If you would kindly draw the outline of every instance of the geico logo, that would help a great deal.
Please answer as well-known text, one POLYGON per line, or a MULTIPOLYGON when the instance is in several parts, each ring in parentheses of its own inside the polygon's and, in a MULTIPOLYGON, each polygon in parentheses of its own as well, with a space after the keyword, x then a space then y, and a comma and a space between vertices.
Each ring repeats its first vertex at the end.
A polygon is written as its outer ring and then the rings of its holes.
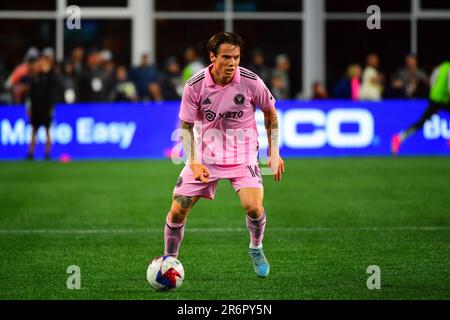
POLYGON ((450 120, 443 119, 438 115, 433 115, 431 119, 426 122, 425 122, 423 131, 425 140, 426 139, 431 140, 442 138, 446 139, 450 139, 450 120))
MULTIPOLYGON (((361 148, 366 147, 372 143, 374 136, 374 120, 372 115, 369 111, 362 109, 334 109, 327 114, 323 111, 318 109, 292 109, 285 111, 277 110, 280 130, 279 133, 279 143, 280 147, 285 146, 296 149, 307 148, 320 148, 328 144, 336 148, 361 148), (341 127, 343 123, 348 124, 356 124, 358 128, 358 132, 342 132, 341 127), (313 126, 314 130, 307 132, 298 132, 298 127, 304 125, 309 127, 313 126)), ((255 115, 259 134, 258 138, 260 149, 267 149, 267 137, 264 125, 264 114, 258 109, 255 115)))
POLYGON ((284 144, 288 147, 293 148, 319 148, 325 146, 327 143, 331 146, 337 148, 363 148, 369 146, 372 142, 374 135, 374 120, 372 115, 369 111, 362 109, 335 109, 328 112, 328 114, 321 110, 315 109, 289 110, 284 113, 282 127, 284 144), (359 129, 355 132, 342 132, 341 128, 343 124, 356 124, 359 129), (307 133, 303 132, 298 132, 297 127, 301 125, 312 125, 315 129, 311 132, 307 133))

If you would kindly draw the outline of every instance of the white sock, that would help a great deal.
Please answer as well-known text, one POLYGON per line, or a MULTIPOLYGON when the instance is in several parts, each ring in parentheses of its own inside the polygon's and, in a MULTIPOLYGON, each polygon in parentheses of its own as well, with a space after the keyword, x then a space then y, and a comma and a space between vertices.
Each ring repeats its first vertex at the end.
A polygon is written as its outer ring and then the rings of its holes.
POLYGON ((252 249, 262 249, 263 246, 261 242, 261 244, 257 246, 253 245, 254 244, 250 242, 249 248, 252 249))

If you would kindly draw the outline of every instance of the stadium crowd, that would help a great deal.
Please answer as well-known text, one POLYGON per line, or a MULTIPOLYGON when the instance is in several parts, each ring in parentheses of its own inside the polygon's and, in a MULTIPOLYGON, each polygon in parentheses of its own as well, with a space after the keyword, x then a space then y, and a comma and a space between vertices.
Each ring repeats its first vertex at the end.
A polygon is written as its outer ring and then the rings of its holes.
MULTIPOLYGON (((416 55, 412 53, 406 54, 405 59, 404 66, 399 68, 387 79, 385 75, 380 71, 380 59, 377 53, 369 53, 366 57, 366 61, 364 67, 354 62, 348 66, 345 74, 332 89, 332 98, 349 99, 356 101, 379 101, 384 98, 399 99, 405 99, 426 98, 429 90, 429 79, 425 71, 419 68, 416 55)), ((314 94, 313 97, 318 99, 328 97, 326 90, 316 83, 313 90, 314 94)))
MULTIPOLYGON (((161 67, 151 63, 149 54, 142 54, 140 64, 132 67, 116 64, 112 52, 108 50, 86 50, 82 47, 75 47, 63 63, 56 62, 53 48, 47 47, 41 51, 31 46, 27 51, 21 64, 15 67, 9 75, 0 74, 0 105, 26 103, 32 77, 44 72, 42 66, 46 64, 50 65, 46 72, 54 74, 59 81, 54 81, 54 88, 50 88, 55 102, 75 103, 80 102, 103 102, 168 101, 181 99, 185 82, 194 74, 207 65, 194 47, 188 47, 184 52, 184 61, 180 62, 175 56, 168 57, 161 67)), ((364 67, 355 62, 348 65, 346 72, 338 82, 327 89, 324 84, 317 82, 312 85, 312 99, 347 99, 357 101, 378 101, 384 98, 426 98, 429 87, 429 77, 418 65, 415 54, 406 54, 404 66, 399 68, 395 73, 387 77, 380 71, 380 57, 375 53, 369 53, 364 67)), ((292 70, 290 58, 285 54, 280 54, 275 57, 274 65, 267 65, 263 50, 253 50, 249 64, 241 64, 258 74, 270 88, 277 100, 299 99, 298 88, 292 88, 291 83, 292 70)))

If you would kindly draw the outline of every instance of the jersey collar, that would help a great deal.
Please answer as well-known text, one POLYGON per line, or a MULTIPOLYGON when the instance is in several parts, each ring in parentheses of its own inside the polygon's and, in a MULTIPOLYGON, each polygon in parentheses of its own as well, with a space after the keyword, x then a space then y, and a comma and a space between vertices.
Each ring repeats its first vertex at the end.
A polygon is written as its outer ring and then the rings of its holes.
MULTIPOLYGON (((205 73, 205 79, 207 87, 213 86, 216 85, 213 79, 211 74, 211 70, 213 66, 213 63, 211 63, 208 67, 205 73)), ((238 66, 236 70, 235 74, 231 82, 232 83, 240 83, 240 67, 238 66)))

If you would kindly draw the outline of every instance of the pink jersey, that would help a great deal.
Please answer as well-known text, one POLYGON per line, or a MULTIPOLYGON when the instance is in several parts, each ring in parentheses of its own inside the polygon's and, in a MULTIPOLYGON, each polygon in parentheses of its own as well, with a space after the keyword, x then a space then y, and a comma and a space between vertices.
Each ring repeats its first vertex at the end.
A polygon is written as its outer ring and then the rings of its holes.
POLYGON ((210 72, 212 64, 193 76, 185 85, 179 116, 184 122, 195 123, 196 149, 197 160, 207 164, 223 165, 252 164, 257 163, 258 145, 258 135, 255 117, 255 111, 258 106, 263 112, 275 106, 275 99, 261 79, 250 71, 242 67, 238 67, 232 81, 227 85, 223 87, 215 84, 210 72))

